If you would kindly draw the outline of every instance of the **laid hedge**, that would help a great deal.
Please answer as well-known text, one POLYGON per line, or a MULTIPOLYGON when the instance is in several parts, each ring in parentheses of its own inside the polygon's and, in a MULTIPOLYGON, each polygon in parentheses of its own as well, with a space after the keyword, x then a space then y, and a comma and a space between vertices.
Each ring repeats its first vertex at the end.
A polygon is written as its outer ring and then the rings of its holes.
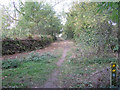
POLYGON ((2 40, 2 55, 8 55, 17 53, 21 53, 22 52, 35 50, 39 48, 44 48, 45 46, 50 44, 53 40, 54 39, 50 36, 40 36, 42 37, 33 38, 31 37, 24 39, 19 40, 21 39, 9 39, 11 38, 7 39, 9 38, 2 40))

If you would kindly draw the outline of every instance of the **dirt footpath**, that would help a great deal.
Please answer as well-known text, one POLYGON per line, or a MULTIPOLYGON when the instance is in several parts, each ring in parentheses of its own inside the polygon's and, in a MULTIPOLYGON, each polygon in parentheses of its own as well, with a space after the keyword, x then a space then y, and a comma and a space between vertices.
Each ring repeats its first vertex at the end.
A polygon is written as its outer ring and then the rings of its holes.
MULTIPOLYGON (((67 53, 70 49, 73 44, 74 43, 69 41, 65 41, 60 43, 62 44, 60 45, 59 43, 60 47, 62 45, 63 49, 63 53, 62 56, 56 64, 57 64, 58 68, 58 69, 55 70, 49 78, 47 82, 42 86, 40 87, 43 88, 59 88, 59 84, 57 82, 58 78, 57 77, 59 74, 59 68, 62 64, 64 62, 65 58, 67 55, 67 53)), ((55 43, 54 42, 54 44, 55 44, 55 43)))

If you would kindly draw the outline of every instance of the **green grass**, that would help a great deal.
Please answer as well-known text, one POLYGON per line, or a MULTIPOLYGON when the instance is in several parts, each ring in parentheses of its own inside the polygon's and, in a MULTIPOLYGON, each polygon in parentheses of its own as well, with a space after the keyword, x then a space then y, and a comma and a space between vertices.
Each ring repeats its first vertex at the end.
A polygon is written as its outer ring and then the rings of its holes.
POLYGON ((8 77, 4 79, 3 82, 3 86, 9 87, 11 85, 8 85, 12 82, 18 82, 15 84, 14 85, 14 86, 11 87, 14 87, 15 86, 16 87, 20 87, 16 85, 18 85, 17 83, 21 82, 23 83, 23 86, 35 86, 38 82, 41 86, 42 82, 43 82, 47 79, 46 78, 48 75, 49 74, 53 71, 54 68, 56 68, 56 65, 51 63, 39 62, 35 62, 31 61, 29 62, 23 63, 20 67, 13 69, 8 69, 3 71, 3 76, 7 76, 8 77), (32 82, 33 82, 35 83, 32 84, 32 82), (23 82, 21 81, 24 80, 23 82), (27 83, 30 82, 31 82, 31 83, 27 83))
POLYGON ((35 86, 39 87, 47 80, 52 71, 56 68, 57 68, 56 64, 55 64, 61 56, 61 52, 58 52, 58 55, 57 52, 55 56, 55 54, 46 53, 40 56, 38 54, 32 55, 34 54, 31 54, 26 58, 22 60, 21 59, 21 63, 18 67, 6 69, 3 69, 2 76, 2 86, 5 87, 19 88, 30 87, 37 87, 35 86))
POLYGON ((73 52, 75 55, 76 51, 74 53, 74 50, 71 50, 68 54, 65 61, 62 66, 61 69, 61 76, 60 74, 59 79, 61 83, 59 84, 61 84, 60 87, 68 87, 66 88, 71 87, 75 88, 79 87, 83 88, 87 87, 84 85, 88 84, 88 87, 92 87, 91 82, 88 81, 87 78, 88 77, 93 73, 97 71, 99 71, 107 67, 110 67, 110 63, 112 62, 116 62, 117 60, 116 58, 112 57, 113 58, 109 57, 98 57, 100 58, 93 57, 89 59, 89 58, 84 57, 80 57, 80 53, 77 52, 77 57, 75 58, 71 58, 73 52), (81 78, 80 79, 80 80, 77 79, 81 78), (86 75, 88 76, 85 76, 86 75))

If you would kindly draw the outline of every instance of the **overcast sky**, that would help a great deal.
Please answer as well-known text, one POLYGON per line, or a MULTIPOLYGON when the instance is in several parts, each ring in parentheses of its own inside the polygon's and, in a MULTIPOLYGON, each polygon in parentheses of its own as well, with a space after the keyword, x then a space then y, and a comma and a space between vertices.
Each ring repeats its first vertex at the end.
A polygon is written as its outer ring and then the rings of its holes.
MULTIPOLYGON (((34 0, 39 2, 41 1, 46 2, 47 2, 47 3, 52 5, 53 6, 55 7, 53 7, 57 14, 60 14, 63 10, 65 12, 69 12, 69 8, 71 7, 73 1, 78 1, 76 0, 34 0), (54 6, 54 5, 55 5, 56 6, 54 6)), ((0 0, 0 4, 7 6, 9 6, 10 2, 14 2, 13 1, 17 4, 17 2, 20 0, 0 0)), ((65 23, 66 21, 66 19, 62 17, 62 23, 65 23)), ((22 2, 26 2, 25 1, 29 2, 32 0, 22 0, 22 2)))
MULTIPOLYGON (((52 6, 55 5, 54 8, 57 13, 61 12, 63 9, 65 12, 68 12, 68 9, 71 6, 71 4, 73 1, 77 1, 77 0, 35 0, 35 1, 43 1, 48 3, 51 4, 52 6), (58 2, 60 2, 59 4, 58 2), (57 2, 58 4, 56 4, 57 2), (56 4, 56 5, 55 4, 56 4)), ((0 4, 5 5, 5 6, 8 6, 11 1, 15 1, 17 4, 18 0, 0 0, 0 4)), ((25 1, 29 2, 29 1, 31 1, 31 0, 22 0, 24 3, 25 1)))
MULTIPOLYGON (((74 1, 75 2, 76 1, 83 2, 87 1, 85 2, 89 1, 94 2, 99 2, 103 1, 101 2, 105 1, 109 2, 110 1, 120 1, 120 0, 33 0, 35 1, 40 1, 38 2, 42 1, 46 2, 52 5, 55 5, 55 3, 61 2, 54 7, 54 8, 57 13, 61 12, 64 8, 65 13, 66 12, 68 12, 68 8, 70 7, 72 2, 74 1)), ((0 0, 0 4, 8 6, 8 5, 10 2, 11 1, 19 2, 18 1, 20 0, 0 0)), ((23 2, 27 1, 28 2, 33 1, 31 0, 22 0, 23 2)))
MULTIPOLYGON (((63 10, 64 12, 69 12, 69 8, 72 6, 72 3, 74 1, 74 2, 79 1, 79 2, 85 2, 85 1, 88 2, 88 1, 92 1, 92 2, 101 2, 101 1, 107 1, 108 2, 108 1, 120 1, 120 0, 34 0, 34 1, 39 1, 40 2, 41 1, 47 2, 48 4, 51 4, 52 6, 54 6, 54 9, 56 11, 57 14, 60 14, 63 10), (59 1, 60 3, 58 3, 59 1), (58 3, 58 4, 57 3, 58 3), (55 4, 56 4, 56 5, 55 4), (55 5, 55 6, 54 5, 55 5)), ((5 6, 9 6, 9 4, 10 2, 13 2, 13 1, 16 2, 16 5, 19 0, 0 0, 0 4, 5 5, 5 6)), ((62 17, 62 23, 65 23, 66 22, 66 19, 62 17)), ((22 0, 22 2, 25 2, 25 1, 29 2, 33 0, 22 0)))

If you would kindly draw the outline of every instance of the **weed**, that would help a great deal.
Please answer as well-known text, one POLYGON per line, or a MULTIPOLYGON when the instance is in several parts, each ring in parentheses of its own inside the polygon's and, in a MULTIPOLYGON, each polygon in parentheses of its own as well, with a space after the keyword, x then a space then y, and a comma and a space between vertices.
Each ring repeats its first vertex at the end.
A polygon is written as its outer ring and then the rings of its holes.
POLYGON ((12 68, 16 68, 21 65, 19 64, 21 63, 20 60, 16 59, 10 60, 12 59, 10 59, 2 61, 2 68, 5 69, 12 68))
POLYGON ((45 53, 41 55, 38 54, 40 53, 35 53, 33 52, 29 54, 27 58, 24 58, 26 59, 22 61, 45 61, 50 59, 51 58, 56 58, 56 56, 55 56, 48 52, 49 53, 45 53))

